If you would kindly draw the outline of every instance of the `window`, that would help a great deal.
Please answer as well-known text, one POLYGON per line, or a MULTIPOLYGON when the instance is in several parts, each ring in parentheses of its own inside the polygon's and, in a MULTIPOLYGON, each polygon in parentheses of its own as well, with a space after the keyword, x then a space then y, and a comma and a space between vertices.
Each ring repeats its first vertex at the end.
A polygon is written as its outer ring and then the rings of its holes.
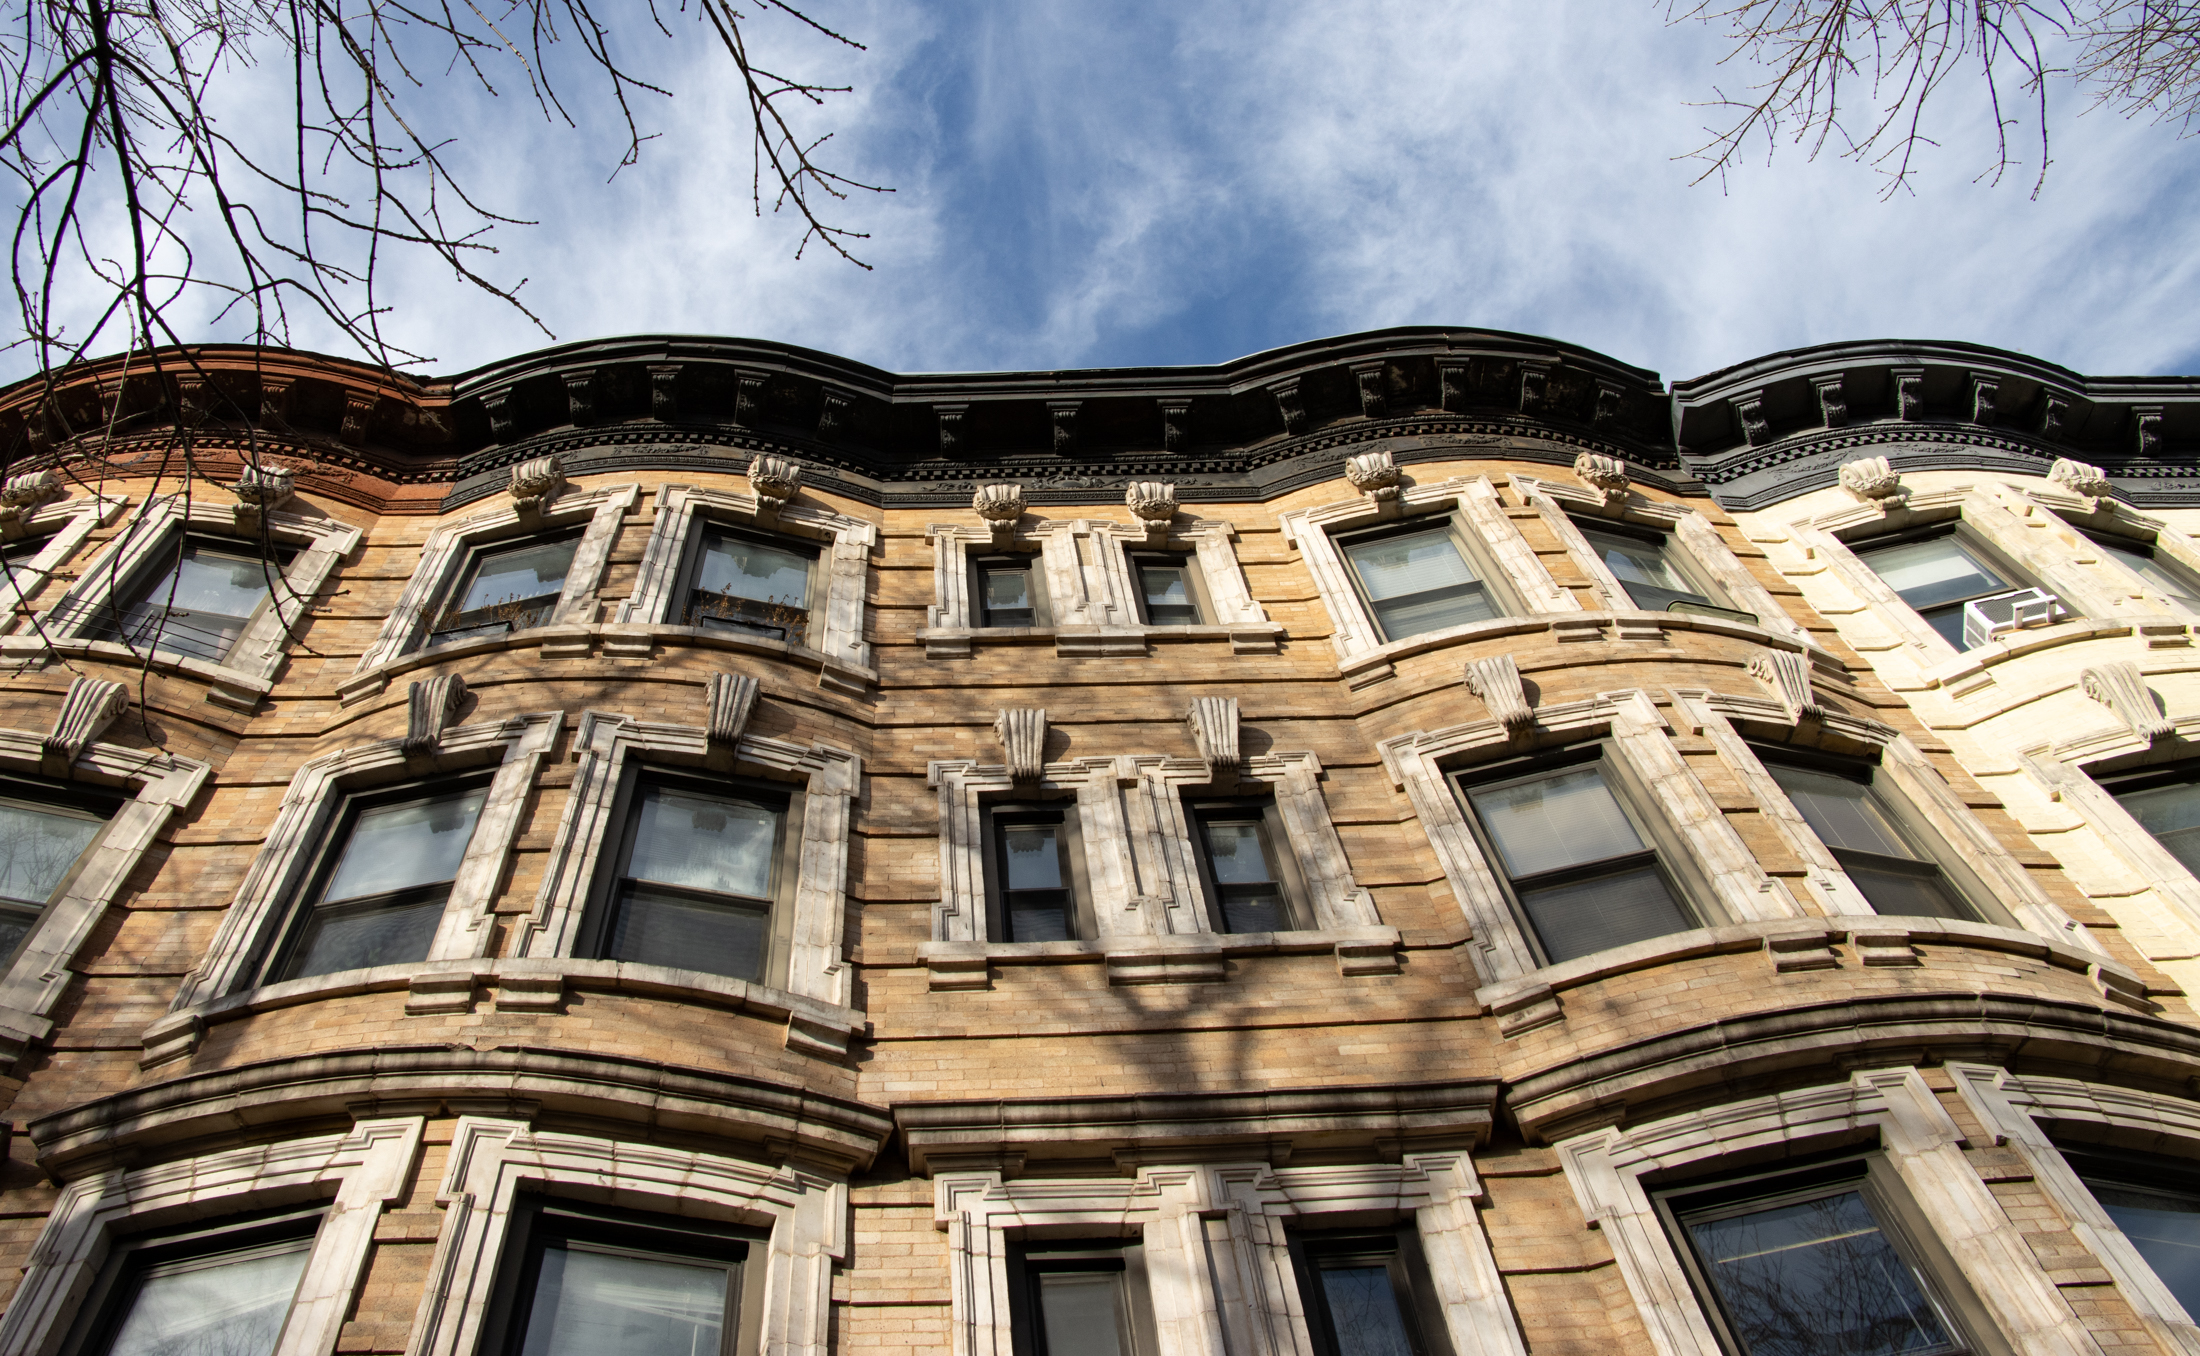
POLYGON ((615 875, 600 909, 593 951, 604 958, 699 971, 755 982, 785 973, 794 871, 782 865, 791 798, 777 791, 708 785, 662 778, 639 781, 631 795, 615 875))
POLYGON ((262 982, 274 982, 373 966, 410 963, 426 959, 488 791, 485 787, 428 793, 418 785, 401 792, 354 797, 346 806, 315 875, 315 884, 292 923, 288 940, 277 952, 262 982))
POLYGON ((234 1225, 118 1242, 86 1302, 65 1350, 72 1356, 273 1356, 312 1247, 319 1211, 260 1220, 245 1227, 234 1225))
POLYGON ((97 606, 103 630, 98 637, 221 663, 269 598, 271 581, 282 577, 291 552, 277 552, 277 559, 263 561, 253 544, 187 534, 182 540, 179 557, 130 593, 118 626, 107 606, 97 606))
POLYGON ((2189 1316, 2200 1315, 2200 1175, 2189 1162, 2121 1149, 2112 1153, 2066 1148, 2063 1155, 2119 1230, 2123 1232, 2189 1316))
POLYGON ((1064 804, 1000 804, 987 807, 987 830, 991 842, 993 939, 1011 942, 1061 941, 1094 936, 1097 928, 1089 913, 1089 892, 1082 888, 1082 863, 1073 810, 1064 804))
POLYGON ((1141 1247, 1138 1243, 1068 1242, 1013 1248, 1010 1259, 1011 1322, 1016 1356, 1155 1356, 1158 1347, 1141 1247))
POLYGON ((1441 629, 1500 617, 1504 611, 1483 575, 1475 569, 1464 546, 1448 520, 1424 520, 1404 530, 1356 536, 1338 543, 1385 641, 1394 641, 1441 629))
POLYGON ((1653 530, 1631 530, 1607 524, 1592 525, 1576 522, 1576 526, 1625 590, 1629 601, 1638 609, 1664 611, 1676 602, 1705 606, 1715 606, 1707 588, 1684 569, 1667 534, 1653 530))
POLYGON ((1613 788, 1600 750, 1575 751, 1561 767, 1542 760, 1531 772, 1514 763, 1457 777, 1486 855, 1504 878, 1515 906, 1547 964, 1699 926, 1668 876, 1643 827, 1613 788))
POLYGON ((2200 875, 2200 761, 2163 768, 2148 769, 2117 776, 2101 776, 2098 781, 2149 834, 2190 870, 2200 875))
POLYGON ((816 549, 786 541, 760 539, 719 525, 704 526, 693 565, 683 624, 704 629, 754 634, 796 645, 804 644, 809 622, 811 583, 818 559, 816 549))
POLYGON ((2088 532, 2084 535, 2135 574, 2150 587, 2166 596, 2173 605, 2188 612, 2200 613, 2200 580, 2196 580, 2180 565, 2163 558, 2154 544, 2112 534, 2088 532))
POLYGON ((505 633, 545 625, 554 613, 581 537, 577 532, 557 539, 518 542, 478 548, 467 568, 461 586, 431 632, 429 644, 505 633))
POLYGON ((1871 765, 1848 760, 1800 761, 1791 751, 1759 748, 1757 752, 1771 775, 1876 912, 1885 915, 1955 918, 1979 922, 1977 913, 1962 899, 1938 864, 1917 849, 1923 835, 1903 827, 1895 808, 1874 783, 1871 765))
POLYGON ((1198 625, 1205 623, 1207 614, 1202 605, 1198 571, 1186 556, 1133 553, 1129 560, 1137 580, 1141 613, 1144 624, 1155 626, 1198 625))
POLYGON ((1965 602, 2012 590, 2011 575, 1986 561, 1983 552, 1951 531, 1942 530, 1933 535, 1858 544, 1852 549, 1903 601, 1916 610, 1931 627, 1959 651, 1966 649, 1963 614, 1965 602))
POLYGON ((1878 1160, 1854 1159, 1799 1172, 1763 1175, 1718 1187, 1670 1193, 1659 1199, 1660 1210, 1683 1244, 1684 1262, 1724 1345, 1739 1356, 1934 1356, 1971 1350, 1944 1291, 1929 1276, 1923 1251, 1899 1224, 1895 1185, 1888 1169, 1878 1160))
POLYGON ((1434 1302, 1434 1289, 1411 1227, 1376 1233, 1292 1235, 1291 1250, 1311 1334, 1319 1356, 1450 1356, 1442 1313, 1434 1302))
POLYGON ((0 962, 13 956, 120 802, 70 788, 0 778, 0 962))
POLYGON ((747 1356, 757 1350, 764 1270, 760 1239, 733 1228, 693 1220, 524 1196, 514 1218, 483 1351, 509 1356, 747 1356))
POLYGON ((1287 841, 1272 802, 1229 802, 1190 804, 1203 885, 1208 897, 1211 926, 1220 933, 1260 933, 1307 927, 1299 902, 1306 898, 1287 850, 1278 851, 1287 841))
POLYGON ((1046 624, 1041 574, 1034 557, 1026 555, 979 558, 973 563, 977 578, 978 624, 984 627, 1028 627, 1046 624))

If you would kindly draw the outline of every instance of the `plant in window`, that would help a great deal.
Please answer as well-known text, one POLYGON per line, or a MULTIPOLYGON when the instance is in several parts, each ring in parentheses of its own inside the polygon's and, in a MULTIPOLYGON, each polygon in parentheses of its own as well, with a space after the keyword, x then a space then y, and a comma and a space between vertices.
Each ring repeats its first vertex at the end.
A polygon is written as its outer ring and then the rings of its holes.
POLYGON ((365 967, 416 962, 426 959, 487 793, 484 788, 425 795, 416 791, 398 798, 356 799, 346 808, 316 874, 316 885, 292 921, 289 937, 268 969, 267 983, 365 967))
POLYGON ((434 623, 430 644, 487 635, 501 634, 546 624, 554 613, 579 542, 578 534, 558 540, 526 543, 479 551, 467 570, 463 585, 434 623))
POLYGON ((685 625, 755 634, 800 645, 810 620, 808 606, 815 555, 783 545, 758 541, 714 526, 704 531, 693 571, 693 578, 682 620, 685 625))

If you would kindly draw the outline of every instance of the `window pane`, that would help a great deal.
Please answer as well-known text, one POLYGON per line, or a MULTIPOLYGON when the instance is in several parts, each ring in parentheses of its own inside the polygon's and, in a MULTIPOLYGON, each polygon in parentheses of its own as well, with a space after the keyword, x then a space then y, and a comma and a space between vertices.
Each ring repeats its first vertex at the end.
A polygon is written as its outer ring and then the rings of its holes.
POLYGON ((374 807, 359 814, 323 899, 334 902, 454 879, 487 792, 476 790, 453 795, 374 807))
POLYGON ((987 568, 982 573, 982 599, 986 624, 1001 626, 1027 626, 1034 624, 1034 610, 1032 605, 1028 570, 1023 568, 987 568))
POLYGON ((1918 609, 2007 589, 2011 586, 1996 572, 1982 563, 1951 535, 1861 552, 1862 559, 1907 603, 1918 609))
POLYGON ((1212 870, 1218 883, 1226 885, 1265 883, 1275 879, 1267 856, 1260 826, 1252 823, 1211 823, 1204 825, 1212 870))
POLYGON ((760 979, 767 942, 769 909, 737 906, 637 885, 628 887, 620 903, 608 949, 611 959, 719 974, 752 981, 760 979))
POLYGON ((1412 1356, 1412 1349, 1386 1266, 1323 1267, 1318 1272, 1332 1325, 1332 1333, 1339 1356, 1412 1356))
POLYGON ((179 564, 164 572, 127 612, 123 628, 125 638, 133 644, 154 644, 161 650, 217 662, 224 658, 268 594, 270 577, 280 577, 281 566, 245 554, 219 550, 196 541, 186 541, 179 564))
POLYGON ((2190 870, 2200 871, 2200 784, 2188 783, 2145 790, 2120 793, 2116 797, 2139 824, 2190 870))
POLYGON ((1289 929, 1290 923, 1286 901, 1272 885, 1222 886, 1223 931, 1234 934, 1274 932, 1289 929))
POLYGON ((503 602, 537 598, 561 592, 578 540, 570 539, 560 542, 537 543, 482 554, 475 566, 473 577, 458 607, 462 612, 503 602))
POLYGON ((292 979, 374 966, 413 963, 427 958, 448 897, 440 893, 433 899, 405 904, 347 908, 323 906, 310 911, 298 943, 297 955, 281 978, 292 979))
POLYGON ((545 1248, 529 1314, 523 1356, 719 1356, 726 1313, 727 1269, 720 1267, 554 1246, 545 1248))
POLYGON ((625 874, 632 877, 713 892, 761 899, 770 897, 773 859, 778 845, 779 812, 745 801, 660 787, 647 787, 642 794, 633 846, 625 874))
POLYGON ((1004 901, 1009 933, 1007 940, 1021 942, 1073 940, 1076 936, 1072 915, 1071 899, 1068 891, 1048 891, 1034 890, 1008 893, 1004 901))
POLYGON ((231 1261, 200 1261, 153 1268, 135 1289, 126 1315, 108 1348, 108 1356, 269 1356, 274 1350, 310 1250, 310 1240, 299 1240, 294 1246, 270 1253, 258 1253, 231 1261))
POLYGON ((0 801, 0 897, 43 906, 102 826, 96 820, 41 811, 26 805, 0 801))
POLYGON ((1915 859, 1917 855, 1902 841, 1875 801, 1867 785, 1838 775, 1774 764, 1767 768, 1820 839, 1830 848, 1869 852, 1886 856, 1915 859))
POLYGON ((1866 863, 1842 861, 1843 868, 1877 913, 1883 915, 1951 918, 1977 921, 1975 914, 1956 897, 1936 870, 1922 874, 1878 867, 1866 863))
POLYGON ((1127 1356, 1122 1339, 1121 1290, 1120 1273, 1102 1272, 1043 1273, 1039 1278, 1039 1310, 1047 1356, 1127 1356))
POLYGON ((1585 536, 1600 553, 1606 565, 1621 583, 1636 607, 1648 610, 1664 610, 1671 601, 1709 603, 1708 599, 1672 567, 1662 546, 1601 533, 1585 532, 1585 536))
POLYGON ((1887 1356, 1949 1349, 1949 1335, 1913 1275, 1882 1232, 1861 1194, 1853 1191, 1726 1218, 1689 1223, 1688 1230, 1743 1348, 1752 1356, 1887 1356))
POLYGON ((1139 570, 1148 623, 1154 625, 1197 625, 1201 619, 1189 587, 1186 568, 1179 565, 1142 564, 1139 570))
POLYGON ((1518 878, 1642 850, 1642 842, 1604 782, 1601 771, 1594 765, 1560 772, 1523 783, 1469 793, 1479 818, 1498 848, 1509 876, 1518 878))
POLYGON ((1654 865, 1636 869, 1521 893, 1521 905, 1552 963, 1688 929, 1696 925, 1674 899, 1654 865))
POLYGON ((2200 1314, 2200 1198, 2087 1178, 2087 1184, 2100 1204, 2190 1316, 2200 1314))
POLYGON ((705 537, 695 588, 761 602, 774 602, 796 609, 807 608, 810 557, 784 548, 761 544, 724 534, 712 533, 705 537))
POLYGON ((2181 572, 2161 561, 2150 548, 2111 537, 2097 537, 2091 539, 2151 586, 2168 597, 2173 604, 2188 611, 2200 612, 2200 594, 2196 594, 2195 587, 2181 572))
POLYGON ((1058 828, 1048 825, 1016 825, 1003 827, 1001 831, 1005 861, 1004 890, 1057 889, 1064 887, 1057 841, 1058 828))
POLYGON ((1494 618, 1498 614, 1483 585, 1465 561, 1446 529, 1433 530, 1347 545, 1344 552, 1356 570, 1387 639, 1395 640, 1455 625, 1494 618))

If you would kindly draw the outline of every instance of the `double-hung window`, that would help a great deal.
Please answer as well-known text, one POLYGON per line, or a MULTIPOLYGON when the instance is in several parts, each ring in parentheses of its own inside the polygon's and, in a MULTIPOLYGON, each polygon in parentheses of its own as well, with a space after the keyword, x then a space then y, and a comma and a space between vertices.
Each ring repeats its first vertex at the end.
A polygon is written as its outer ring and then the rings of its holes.
POLYGON ((753 982, 766 982, 784 971, 791 921, 792 872, 784 863, 792 798, 773 790, 665 779, 640 780, 629 795, 624 833, 594 931, 594 952, 604 958, 706 972, 753 982))
POLYGON ((1293 1234, 1291 1249, 1309 1328, 1318 1356, 1451 1356, 1448 1334, 1412 1227, 1376 1233, 1293 1234))
POLYGON ((1978 916, 1926 849, 1929 831, 1904 824, 1899 809, 1876 785, 1871 765, 1848 760, 1800 761, 1785 751, 1760 748, 1761 762, 1877 913, 1888 915, 1938 917, 1980 921, 1978 916))
POLYGON ((314 1242, 318 1210, 120 1242, 112 1249, 63 1349, 67 1356, 273 1356, 314 1242))
POLYGON ((1201 625, 1207 616, 1202 604, 1202 592, 1195 564, 1189 556, 1133 552, 1128 560, 1138 585, 1140 611, 1143 623, 1150 626, 1201 625))
POLYGON ((1658 1203, 1706 1310, 1726 1347, 1740 1356, 1946 1356, 1971 1350, 1944 1267, 1903 1224, 1899 1185, 1884 1161, 1873 1157, 1664 1194, 1658 1203))
POLYGON ((0 970, 20 946, 118 806, 115 801, 73 788, 0 778, 0 970))
POLYGON ((1479 570, 1450 517, 1417 520, 1402 528, 1392 528, 1340 538, 1338 546, 1385 642, 1394 641, 1446 628, 1497 618, 1507 611, 1483 571, 1479 570))
POLYGON ((690 571, 682 624, 710 630, 756 635, 797 645, 803 644, 808 632, 819 553, 814 546, 785 539, 764 537, 716 524, 706 524, 700 533, 690 571))
POLYGON ((1262 933, 1305 928, 1304 895, 1272 802, 1193 802, 1187 807, 1193 822, 1203 884, 1208 896, 1211 927, 1223 933, 1262 933))
POLYGON ((1136 1243, 1066 1241, 1013 1248, 1009 1259, 1011 1322, 1016 1356, 1154 1356, 1159 1350, 1141 1246, 1136 1243))
POLYGON ((429 641, 430 645, 482 636, 503 634, 546 624, 556 609, 581 536, 576 532, 552 539, 502 543, 476 548, 449 606, 437 620, 429 641))
POLYGON ((2100 783, 2134 819, 2184 866, 2200 876, 2200 760, 2099 778, 2100 783))
POLYGON ((1555 765, 1546 760, 1454 774, 1487 858, 1502 876, 1516 909, 1546 963, 1554 963, 1699 926, 1661 860, 1647 826, 1614 788, 1611 766, 1592 748, 1555 765))
POLYGON ((2190 1162, 2124 1150, 2110 1152, 2064 1148, 2064 1156, 2104 1210, 2190 1317, 2200 1316, 2200 1174, 2190 1162))
POLYGON ((648 1214, 523 1195, 514 1216, 482 1352, 502 1356, 750 1356, 759 1345, 764 1263, 761 1241, 737 1229, 674 1216, 648 1214))
POLYGON ((1681 560, 1668 534, 1651 529, 1635 529, 1606 524, 1577 523, 1576 527, 1625 590, 1628 600, 1639 610, 1666 611, 1675 603, 1716 607, 1709 590, 1681 560))
POLYGON ((1046 625, 1042 574, 1036 558, 1027 554, 979 557, 971 564, 975 573, 978 625, 989 628, 1029 627, 1046 625))
POLYGON ((263 977, 265 983, 375 966, 418 962, 426 959, 487 795, 486 786, 432 790, 417 785, 407 790, 349 797, 316 866, 307 895, 295 911, 263 977))
POLYGON ((268 605, 272 581, 281 581, 291 553, 283 550, 264 560, 254 543, 186 534, 165 568, 154 567, 125 592, 119 620, 104 602, 96 605, 102 638, 218 663, 225 660, 252 620, 268 605))
POLYGON ((2200 581, 2182 566, 2165 558, 2154 543, 2107 533, 2087 532, 2085 536, 2119 563, 2129 569, 2150 587, 2167 597, 2172 604, 2187 613, 2200 614, 2200 581))
POLYGON ((985 816, 989 844, 991 924, 989 931, 994 940, 1014 942, 1059 941, 1093 937, 1095 929, 1084 884, 1074 807, 1058 802, 988 805, 985 816))
POLYGON ((1942 528, 1925 535, 1912 534, 1853 545, 1853 551, 1907 604, 1957 650, 1967 649, 1964 632, 1964 609, 1966 602, 2010 591, 2021 586, 2010 581, 2016 576, 1954 530, 1942 528))

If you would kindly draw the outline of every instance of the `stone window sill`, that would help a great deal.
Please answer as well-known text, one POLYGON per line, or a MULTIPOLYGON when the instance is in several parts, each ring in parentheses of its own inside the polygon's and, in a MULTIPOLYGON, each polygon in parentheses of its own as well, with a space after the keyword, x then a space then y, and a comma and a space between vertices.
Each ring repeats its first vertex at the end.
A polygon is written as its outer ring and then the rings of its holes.
POLYGON ((1954 698, 1966 696, 1994 683, 1989 670, 2012 659, 2085 641, 2131 635, 2141 638, 2148 649, 2182 648, 2193 645, 2193 627, 2186 618, 2166 614, 2151 618, 2107 620, 2081 618, 2061 623, 2009 632, 2006 637, 1924 668, 1922 678, 1925 688, 1939 688, 1954 698))
POLYGON ((1276 654, 1286 629, 1278 622, 1247 622, 1226 625, 949 628, 926 628, 916 632, 928 658, 970 657, 978 644, 1022 644, 1051 641, 1059 657, 1148 657, 1152 643, 1216 642, 1228 640, 1235 654, 1276 654))
POLYGON ((50 644, 32 631, 0 638, 0 666, 22 669, 41 668, 57 658, 76 658, 111 662, 134 668, 147 667, 153 672, 177 676, 207 685, 207 701, 245 713, 254 712, 274 686, 270 680, 201 659, 156 650, 147 655, 119 642, 56 637, 50 644))
POLYGON ((1399 973, 1402 938, 1397 928, 1379 925, 1361 928, 1229 934, 1205 933, 1121 937, 1090 941, 1003 943, 976 941, 929 941, 919 946, 918 959, 926 966, 931 991, 991 989, 993 967, 1104 962, 1111 986, 1219 982, 1228 979, 1227 959, 1235 956, 1334 953, 1340 974, 1349 977, 1399 973))
POLYGON ((1397 659, 1483 640, 1547 632, 1553 642, 1636 641, 1662 642, 1667 631, 1689 631, 1744 640, 1772 649, 1801 652, 1813 660, 1841 672, 1831 653, 1760 625, 1696 615, 1664 612, 1610 611, 1578 611, 1498 618, 1439 630, 1380 645, 1339 663, 1339 672, 1351 690, 1363 688, 1393 676, 1397 659))

